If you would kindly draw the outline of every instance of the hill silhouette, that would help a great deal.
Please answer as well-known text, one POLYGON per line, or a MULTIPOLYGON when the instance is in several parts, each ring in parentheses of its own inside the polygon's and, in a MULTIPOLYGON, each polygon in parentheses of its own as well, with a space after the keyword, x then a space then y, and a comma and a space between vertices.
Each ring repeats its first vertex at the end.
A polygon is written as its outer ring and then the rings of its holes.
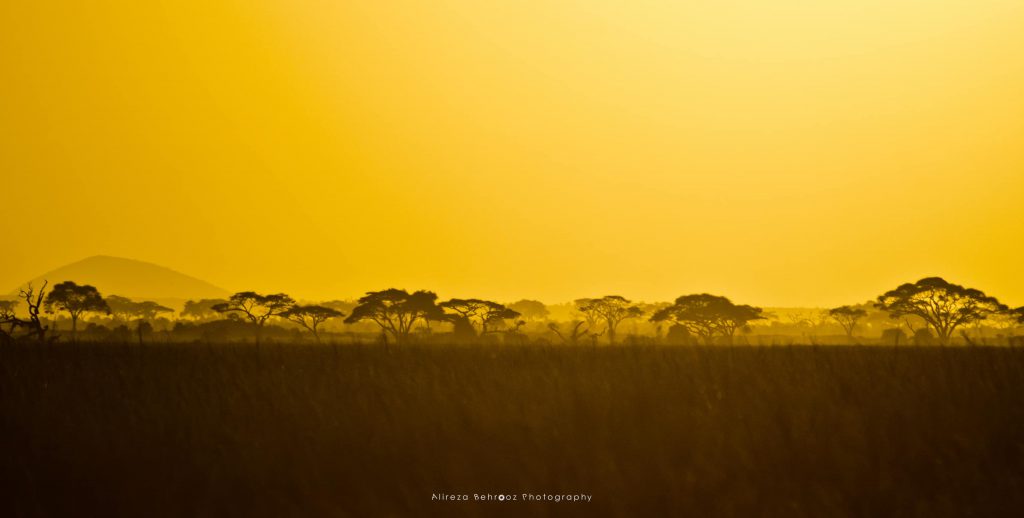
MULTIPOLYGON (((223 298, 229 295, 227 291, 204 281, 155 264, 124 258, 98 255, 69 264, 46 273, 28 281, 37 287, 46 279, 52 284, 69 280, 81 284, 92 284, 104 295, 119 295, 135 299, 146 299, 180 306, 186 299, 213 298, 223 298)), ((28 284, 28 282, 10 292, 15 295, 18 290, 28 284)))

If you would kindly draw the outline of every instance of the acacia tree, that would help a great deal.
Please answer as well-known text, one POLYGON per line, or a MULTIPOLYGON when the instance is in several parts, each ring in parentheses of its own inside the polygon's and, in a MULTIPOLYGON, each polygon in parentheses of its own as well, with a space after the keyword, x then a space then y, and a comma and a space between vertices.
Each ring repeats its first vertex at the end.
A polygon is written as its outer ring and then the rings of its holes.
POLYGON ((550 313, 545 304, 539 301, 524 299, 513 303, 507 304, 508 308, 517 312, 526 320, 531 321, 546 319, 550 313))
POLYGON ((80 317, 87 313, 109 313, 110 309, 105 301, 96 288, 90 285, 78 285, 71 281, 65 281, 54 286, 46 298, 46 306, 52 310, 68 312, 72 322, 72 341, 77 341, 77 323, 80 317))
POLYGON ((591 304, 594 299, 586 298, 573 300, 574 309, 581 314, 586 322, 588 330, 592 333, 596 330, 598 323, 601 319, 601 317, 598 313, 596 308, 591 304))
POLYGON ((387 345, 387 334, 391 334, 397 344, 406 343, 415 324, 421 320, 425 321, 432 320, 437 321, 445 319, 444 311, 436 304, 437 294, 427 291, 417 291, 411 294, 404 290, 392 289, 370 292, 358 300, 358 304, 344 322, 350 324, 365 320, 373 321, 380 326, 387 345))
POLYGON ((948 345, 955 330, 960 327, 984 319, 993 314, 1007 311, 1007 307, 994 298, 979 290, 950 283, 939 277, 928 277, 913 283, 906 283, 879 296, 874 306, 889 313, 891 318, 896 319, 909 315, 918 316, 934 331, 942 345, 948 345))
POLYGON ((142 301, 136 303, 135 307, 134 316, 139 319, 147 321, 155 320, 162 313, 173 313, 174 310, 170 308, 153 301, 142 301))
POLYGON ((112 315, 115 321, 121 321, 127 324, 131 319, 134 313, 135 302, 126 297, 115 295, 110 295, 105 298, 109 309, 109 313, 112 315))
POLYGON ((145 301, 137 302, 122 296, 112 295, 105 298, 109 308, 109 312, 118 320, 120 320, 127 324, 135 320, 151 320, 156 318, 161 313, 170 313, 174 310, 152 301, 145 301))
POLYGON ((290 321, 300 325, 309 331, 318 343, 320 342, 319 327, 322 323, 332 318, 339 318, 345 316, 343 312, 323 306, 317 305, 296 305, 284 312, 282 316, 290 321))
POLYGON ((724 308, 723 314, 718 323, 718 331, 731 343, 736 331, 745 328, 750 321, 764 319, 762 308, 759 308, 748 305, 740 305, 732 304, 731 307, 724 308))
POLYGON ((219 313, 240 314, 256 325, 255 341, 258 346, 264 326, 268 320, 274 317, 280 317, 295 304, 294 299, 283 293, 264 295, 254 292, 249 291, 236 293, 229 298, 227 302, 216 304, 210 308, 219 313))
POLYGON ((155 319, 162 313, 172 313, 173 309, 170 308, 153 301, 146 301, 136 302, 123 296, 112 295, 105 299, 110 309, 110 313, 114 315, 115 319, 123 320, 126 326, 132 321, 136 321, 136 328, 140 345, 143 343, 143 332, 146 327, 151 328, 150 321, 155 319))
POLYGON ((476 333, 474 325, 480 320, 479 316, 485 309, 488 302, 480 299, 452 299, 441 303, 437 306, 451 313, 446 313, 448 320, 457 326, 459 331, 469 338, 474 338, 476 333))
POLYGON ((157 318, 162 313, 173 313, 174 310, 153 301, 143 301, 135 303, 133 315, 137 320, 136 329, 139 345, 143 345, 145 332, 152 332, 153 328, 151 322, 157 318))
POLYGON ((669 321, 684 327, 687 331, 704 339, 707 345, 713 345, 715 335, 720 335, 731 341, 736 330, 753 320, 762 319, 762 309, 746 305, 736 305, 727 298, 704 293, 680 296, 672 305, 656 311, 650 319, 653 323, 669 321))
POLYGON ((452 299, 438 304, 441 309, 449 310, 455 314, 450 317, 464 320, 472 325, 480 325, 481 335, 496 331, 493 327, 489 329, 489 326, 497 326, 506 320, 518 318, 522 314, 499 303, 478 299, 452 299))
POLYGON ((837 322, 844 330, 848 339, 852 339, 855 328, 859 320, 867 316, 867 311, 862 308, 858 308, 848 305, 828 309, 828 316, 837 322))
POLYGON ((212 319, 221 314, 212 308, 219 304, 223 304, 229 302, 223 299, 202 299, 198 301, 190 300, 186 301, 181 313, 181 317, 199 321, 212 319))
POLYGON ((595 320, 603 320, 608 337, 609 344, 615 344, 617 326, 624 320, 643 316, 643 310, 638 306, 634 305, 626 298, 616 295, 610 295, 595 299, 580 299, 576 301, 577 309, 585 315, 592 315, 595 320))
POLYGON ((491 303, 487 307, 481 317, 482 325, 482 334, 486 334, 490 332, 496 332, 504 330, 505 332, 514 334, 523 325, 525 325, 525 321, 517 320, 522 314, 501 304, 495 303, 491 303), (514 326, 510 327, 506 326, 506 320, 516 320, 514 326))
POLYGON ((678 297, 672 305, 661 309, 651 316, 650 321, 655 322, 671 322, 685 328, 692 334, 703 338, 708 345, 712 345, 714 335, 717 329, 716 325, 720 316, 716 306, 721 305, 721 299, 725 298, 706 294, 688 295, 678 297))

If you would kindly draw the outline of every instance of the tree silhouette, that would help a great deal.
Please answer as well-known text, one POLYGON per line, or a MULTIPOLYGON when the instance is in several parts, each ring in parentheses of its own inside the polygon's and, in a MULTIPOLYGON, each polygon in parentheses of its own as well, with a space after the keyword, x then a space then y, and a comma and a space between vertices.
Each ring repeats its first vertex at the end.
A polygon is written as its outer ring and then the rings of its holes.
POLYGON ((571 330, 567 336, 561 332, 557 323, 553 322, 548 323, 548 329, 555 333, 565 344, 572 345, 577 345, 580 339, 588 334, 588 328, 584 328, 585 322, 577 320, 571 323, 571 330))
POLYGON ((290 321, 300 325, 310 331, 318 343, 320 342, 319 327, 323 322, 332 318, 339 318, 346 315, 340 311, 327 307, 316 305, 297 305, 290 308, 281 315, 290 321))
MULTIPOLYGON (((459 325, 468 324, 473 330, 474 336, 476 331, 473 325, 483 318, 479 315, 484 312, 486 307, 490 302, 478 299, 452 299, 441 303, 437 305, 444 310, 451 311, 448 315, 450 321, 459 325)), ((467 329, 460 328, 462 334, 468 336, 467 329)))
POLYGON ((17 300, 0 300, 0 318, 8 318, 14 316, 14 310, 17 309, 17 300))
POLYGON ((477 338, 477 334, 476 330, 469 320, 461 315, 456 314, 454 315, 449 315, 449 320, 452 324, 452 340, 456 343, 471 343, 477 338))
POLYGON ((639 306, 633 305, 629 300, 617 295, 611 295, 596 299, 580 299, 576 301, 577 309, 585 315, 593 315, 589 318, 604 320, 608 337, 609 344, 615 344, 617 326, 625 319, 637 318, 643 315, 643 311, 639 306))
POLYGON ((686 327, 678 324, 672 324, 669 328, 666 335, 665 340, 666 343, 672 345, 687 345, 693 342, 692 335, 686 327))
POLYGON ((50 327, 43 324, 39 315, 44 304, 46 289, 48 282, 44 281, 42 288, 37 292, 31 283, 19 291, 19 296, 27 305, 29 316, 27 321, 17 317, 16 311, 19 300, 0 300, 0 325, 5 324, 9 326, 7 330, 0 329, 0 341, 7 343, 26 337, 31 337, 41 344, 47 342, 46 335, 50 327), (15 336, 17 328, 28 328, 28 333, 20 337, 15 336))
POLYGON ((152 330, 151 320, 155 320, 160 313, 172 313, 173 309, 164 306, 152 301, 135 302, 125 297, 114 295, 105 298, 109 307, 110 313, 114 315, 116 319, 122 320, 126 326, 135 319, 139 344, 142 345, 146 329, 152 330))
POLYGON ((544 303, 534 300, 524 299, 513 303, 507 304, 508 308, 517 312, 527 321, 545 320, 550 314, 544 303))
POLYGON ((855 328, 859 320, 867 316, 867 310, 846 305, 834 308, 828 310, 828 315, 840 325, 844 330, 848 339, 852 339, 855 328))
POLYGON ((119 295, 110 295, 105 298, 109 309, 109 313, 113 316, 115 320, 120 320, 127 324, 131 320, 134 314, 136 303, 130 299, 119 295))
POLYGON ((736 330, 746 325, 750 321, 764 318, 762 309, 746 305, 736 305, 725 297, 708 294, 695 294, 678 297, 674 304, 658 311, 650 318, 652 322, 669 321, 684 327, 691 333, 704 339, 708 345, 713 345, 715 335, 720 334, 730 342, 736 330))
POLYGON ((227 302, 213 305, 211 309, 219 313, 241 314, 256 325, 256 344, 259 345, 264 325, 269 319, 281 316, 296 303, 290 296, 283 293, 264 295, 249 291, 236 293, 230 297, 227 302))
POLYGON ((173 309, 164 306, 152 301, 143 301, 135 303, 133 315, 137 320, 136 327, 137 338, 140 346, 144 344, 144 336, 153 331, 153 326, 151 322, 157 318, 160 313, 173 313, 173 309))
POLYGON ((573 306, 583 317, 587 325, 587 329, 592 333, 596 329, 601 318, 596 309, 590 302, 594 299, 586 298, 573 300, 573 306))
MULTIPOLYGON (((10 328, 5 332, 0 329, 0 339, 5 342, 30 337, 35 339, 39 344, 47 343, 46 334, 50 330, 50 326, 43 326, 43 319, 39 315, 45 304, 47 282, 43 279, 43 287, 37 292, 30 282, 26 288, 18 290, 18 297, 24 300, 29 309, 29 319, 25 320, 16 316, 15 311, 18 301, 3 301, 0 305, 0 323, 6 323, 10 328), (18 328, 28 328, 28 334, 21 337, 14 337, 14 331, 18 328)), ((48 340, 52 342, 57 337, 52 337, 48 340)))
POLYGON ((482 317, 482 334, 486 334, 490 332, 495 332, 504 330, 506 332, 519 330, 517 329, 526 323, 517 319, 522 315, 518 312, 510 309, 501 304, 494 303, 488 306, 482 317), (507 320, 517 320, 511 328, 505 325, 507 320))
POLYGON ((90 285, 78 285, 71 281, 65 281, 54 286, 46 298, 46 306, 56 311, 63 311, 69 313, 72 323, 72 341, 77 341, 77 322, 83 314, 94 312, 99 313, 109 313, 110 309, 105 301, 96 288, 90 285))
POLYGON ((408 342, 410 334, 417 321, 442 320, 446 318, 443 310, 436 304, 437 294, 427 291, 417 291, 411 294, 404 290, 392 289, 370 292, 358 300, 358 304, 344 322, 355 323, 364 320, 371 320, 380 326, 386 338, 389 332, 397 344, 402 344, 408 342))
POLYGON ((202 299, 198 301, 190 300, 185 302, 184 307, 181 313, 181 317, 196 320, 210 320, 221 314, 214 310, 212 306, 229 302, 223 299, 202 299))
POLYGON ((173 313, 174 310, 153 301, 143 301, 135 303, 135 307, 134 316, 139 319, 147 322, 155 319, 162 313, 173 313))
POLYGON ((12 342, 15 329, 21 324, 15 313, 18 302, 14 300, 0 300, 0 325, 8 325, 9 327, 6 331, 0 326, 0 342, 7 343, 12 342))
POLYGON ((452 316, 464 319, 471 324, 479 325, 481 330, 480 334, 483 335, 496 330, 492 326, 499 326, 506 320, 518 318, 521 314, 499 303, 478 299, 452 299, 439 304, 439 307, 454 312, 452 316))
POLYGON ((964 325, 983 320, 992 314, 1006 311, 1007 307, 999 302, 996 298, 988 296, 979 290, 950 283, 939 277, 928 277, 913 283, 906 283, 879 296, 874 306, 888 313, 895 320, 907 315, 919 316, 934 331, 941 345, 948 345, 952 335, 957 328, 964 325))
POLYGON ((725 310, 723 316, 719 323, 719 330, 730 344, 736 331, 742 329, 747 329, 747 324, 751 321, 766 318, 762 315, 763 309, 747 305, 733 305, 725 310))
POLYGON ((126 323, 139 319, 148 320, 155 319, 161 313, 172 313, 173 309, 152 301, 146 301, 136 302, 123 296, 112 295, 105 298, 111 313, 115 318, 126 323))
MULTIPOLYGON (((19 291, 19 295, 26 303, 29 315, 29 321, 19 321, 19 325, 25 327, 29 327, 29 336, 34 336, 37 342, 42 344, 47 342, 47 334, 49 330, 49 325, 44 325, 39 313, 43 310, 44 302, 47 291, 48 281, 44 280, 43 284, 37 292, 31 283, 19 291)), ((48 340, 52 342, 55 338, 48 340)))

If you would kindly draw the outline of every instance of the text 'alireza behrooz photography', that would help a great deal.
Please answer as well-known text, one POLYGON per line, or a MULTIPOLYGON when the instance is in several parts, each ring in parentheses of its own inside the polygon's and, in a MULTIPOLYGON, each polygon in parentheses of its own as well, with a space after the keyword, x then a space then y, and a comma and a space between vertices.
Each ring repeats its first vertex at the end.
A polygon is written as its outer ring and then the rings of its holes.
POLYGON ((995 0, 469 1, 200 0, 4 2, 0 10, 0 394, 0 517, 402 517, 406 516, 1021 517, 1024 506, 1024 277, 1021 273, 1024 185, 1024 3, 995 0))

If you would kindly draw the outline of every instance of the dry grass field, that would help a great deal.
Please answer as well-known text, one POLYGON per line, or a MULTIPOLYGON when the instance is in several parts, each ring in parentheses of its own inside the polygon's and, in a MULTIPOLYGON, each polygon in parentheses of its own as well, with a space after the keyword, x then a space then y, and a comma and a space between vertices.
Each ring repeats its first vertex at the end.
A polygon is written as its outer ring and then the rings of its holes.
POLYGON ((217 345, 153 346, 92 345, 0 348, 0 469, 3 516, 394 516, 418 515, 803 516, 1019 516, 1024 510, 1024 351, 1005 348, 768 347, 537 347, 221 346, 217 345), (522 494, 592 494, 591 502, 523 501, 522 494), (518 501, 473 502, 474 494, 517 494, 518 501), (469 502, 431 500, 439 493, 469 496, 469 502))

